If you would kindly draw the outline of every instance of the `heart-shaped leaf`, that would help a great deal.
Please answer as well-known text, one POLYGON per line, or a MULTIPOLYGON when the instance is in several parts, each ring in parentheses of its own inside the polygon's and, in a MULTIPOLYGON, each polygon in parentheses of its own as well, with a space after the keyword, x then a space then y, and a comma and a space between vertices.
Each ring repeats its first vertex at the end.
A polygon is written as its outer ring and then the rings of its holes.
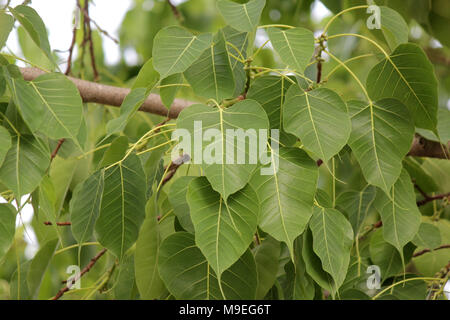
POLYGON ((266 0, 251 0, 246 3, 242 4, 237 3, 229 0, 220 0, 218 3, 218 8, 220 12, 224 18, 227 24, 236 29, 240 31, 247 32, 253 32, 259 22, 260 17, 266 2, 266 0))

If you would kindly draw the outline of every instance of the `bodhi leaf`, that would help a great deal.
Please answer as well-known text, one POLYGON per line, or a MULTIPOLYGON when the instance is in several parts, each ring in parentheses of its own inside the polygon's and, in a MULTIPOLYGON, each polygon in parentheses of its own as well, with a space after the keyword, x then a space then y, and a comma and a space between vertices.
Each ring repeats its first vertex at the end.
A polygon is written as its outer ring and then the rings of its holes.
POLYGON ((224 18, 227 24, 237 30, 245 32, 250 32, 254 31, 259 22, 262 11, 265 6, 266 2, 265 0, 251 0, 244 4, 240 4, 229 0, 220 0, 217 5, 220 12, 224 18))
POLYGON ((347 191, 342 193, 337 197, 336 202, 336 208, 346 215, 352 226, 354 233, 358 234, 363 223, 365 219, 372 209, 376 194, 376 188, 372 186, 367 185, 363 190, 359 191, 347 191))
POLYGON ((407 24, 401 15, 396 11, 388 7, 384 6, 380 6, 380 13, 381 31, 386 41, 391 49, 393 50, 399 45, 403 43, 407 43, 408 41, 409 28, 407 24))
POLYGON ((374 204, 381 216, 383 224, 383 233, 384 239, 395 247, 402 256, 403 248, 409 241, 413 240, 419 229, 421 221, 421 214, 416 204, 416 198, 413 185, 410 176, 404 168, 400 176, 389 192, 389 196, 382 192, 377 192, 377 196, 374 204))
MULTIPOLYGON (((250 183, 255 190, 259 197, 261 210, 260 214, 259 223, 260 228, 279 241, 284 241, 287 245, 292 258, 293 258, 293 242, 304 230, 312 214, 312 210, 314 202, 314 197, 318 179, 318 171, 316 163, 302 150, 295 148, 281 148, 279 154, 273 151, 273 158, 279 158, 278 172, 273 168, 271 174, 262 175, 259 170, 254 173, 250 183)), ((273 159, 273 163, 277 160, 273 159)))
POLYGON ((224 99, 231 98, 235 90, 235 86, 234 77, 223 32, 219 31, 214 38, 214 40, 209 49, 205 50, 198 60, 191 65, 184 73, 185 78, 191 85, 195 93, 206 98, 212 98, 219 102, 220 102, 224 99))
POLYGON ((29 293, 32 298, 36 298, 39 288, 44 277, 46 271, 49 266, 54 254, 56 247, 58 243, 58 239, 53 239, 44 244, 37 253, 31 262, 28 272, 27 277, 27 281, 29 293))
POLYGON ((39 140, 33 136, 23 135, 12 137, 12 146, 7 153, 3 164, 0 168, 0 180, 4 185, 14 192, 15 196, 20 199, 21 196, 30 193, 38 186, 48 167, 50 162, 50 153, 47 147, 39 140))
POLYGON ((228 269, 223 272, 221 279, 221 288, 219 285, 218 277, 195 243, 193 235, 185 232, 177 232, 164 240, 161 246, 158 265, 161 276, 168 289, 177 299, 200 300, 220 300, 224 299, 224 294, 226 299, 254 299, 257 285, 257 272, 254 258, 251 252, 248 250, 228 269))
POLYGON ((4 12, 0 12, 0 49, 2 49, 5 44, 12 29, 14 25, 14 18, 4 12))
POLYGON ((75 190, 70 203, 71 225, 73 236, 80 244, 86 242, 92 237, 96 221, 99 214, 101 204, 104 185, 104 171, 97 171, 86 180, 78 185, 75 190))
POLYGON ((223 272, 236 262, 248 247, 252 240, 256 230, 259 212, 259 207, 256 194, 252 187, 248 185, 243 189, 230 196, 226 201, 220 194, 214 191, 208 181, 205 177, 200 177, 191 181, 188 187, 187 200, 190 210, 192 222, 195 230, 195 242, 208 261, 212 268, 220 279, 223 272))
POLYGON ((101 163, 100 162, 99 167, 106 167, 115 163, 120 160, 125 156, 126 152, 128 149, 128 137, 124 136, 120 136, 115 139, 112 142, 109 148, 108 148, 103 156, 101 163))
POLYGON ((154 38, 153 55, 153 61, 155 69, 160 73, 162 79, 174 74, 184 72, 197 60, 206 49, 210 47, 212 40, 212 34, 208 33, 197 36, 194 35, 185 29, 177 26, 172 26, 161 29, 154 38))
POLYGON ((426 55, 420 47, 415 44, 410 43, 399 45, 392 54, 376 65, 370 72, 367 79, 367 87, 370 97, 375 100, 386 98, 396 98, 401 101, 406 105, 413 116, 416 126, 422 128, 436 131, 438 102, 437 81, 433 67, 426 55))
POLYGON ((190 136, 190 140, 186 141, 184 136, 181 144, 185 146, 184 152, 188 154, 195 164, 201 164, 207 178, 214 189, 222 195, 225 200, 232 194, 241 189, 248 183, 253 172, 257 167, 259 156, 264 150, 258 147, 258 142, 263 141, 260 132, 269 128, 269 123, 266 114, 260 105, 255 100, 245 99, 226 109, 197 104, 183 110, 177 120, 177 129, 186 129, 190 136), (203 128, 207 129, 203 136, 203 128))
POLYGON ((194 233, 194 227, 192 223, 190 215, 189 206, 186 199, 186 195, 188 190, 188 184, 196 177, 189 176, 181 177, 174 181, 170 188, 170 192, 168 194, 168 198, 173 208, 174 212, 177 217, 180 224, 183 229, 191 233, 194 233))
POLYGON ((341 212, 331 208, 315 207, 310 222, 310 228, 312 232, 313 242, 313 247, 314 251, 321 260, 323 269, 332 276, 337 289, 341 286, 345 279, 350 261, 350 252, 353 242, 353 233, 352 226, 341 212))
POLYGON ((381 188, 384 192, 388 192, 393 184, 399 176, 402 169, 402 160, 409 150, 411 145, 414 133, 414 125, 406 107, 400 101, 393 99, 383 99, 375 102, 369 103, 357 101, 350 101, 348 105, 352 120, 352 133, 348 143, 360 165, 364 176, 368 183, 381 188))
POLYGON ((278 54, 283 62, 291 69, 303 73, 314 52, 314 35, 310 30, 298 27, 293 29, 284 30, 277 28, 268 28, 268 34, 269 38, 275 50, 278 54))
POLYGON ((99 216, 96 222, 95 229, 98 237, 98 241, 120 259, 124 256, 125 252, 133 245, 138 236, 139 229, 145 217, 146 182, 145 175, 139 158, 135 155, 131 153, 125 160, 110 168, 105 169, 104 174, 104 185, 99 216))
POLYGON ((306 148, 322 159, 325 162, 339 152, 346 144, 350 135, 351 129, 351 123, 347 112, 347 108, 345 103, 338 94, 331 90, 326 88, 320 88, 310 91, 304 91, 297 85, 292 85, 286 95, 286 100, 283 106, 283 121, 286 132, 293 134, 299 138, 306 148))
POLYGON ((422 222, 417 233, 412 241, 417 247, 424 247, 430 249, 434 249, 441 245, 441 238, 440 229, 434 225, 430 223, 422 222))
POLYGON ((4 255, 8 250, 13 240, 15 232, 16 210, 12 205, 2 203, 0 206, 0 262, 4 255))
POLYGON ((176 95, 180 88, 180 86, 176 86, 176 84, 182 84, 183 82, 183 75, 182 73, 178 73, 167 77, 161 80, 160 96, 163 103, 169 110, 174 100, 176 95))
POLYGON ((256 293, 256 299, 263 299, 274 284, 276 280, 281 250, 280 242, 270 237, 265 238, 260 245, 256 247, 253 251, 255 258, 258 277, 258 283, 256 293))
POLYGON ((1 126, 0 127, 0 166, 1 166, 4 160, 7 153, 11 146, 11 137, 8 131, 8 130, 1 126))
POLYGON ((136 243, 135 260, 135 269, 136 283, 140 294, 143 299, 158 299, 162 294, 166 290, 158 272, 158 256, 160 251, 161 237, 157 218, 158 214, 158 208, 156 202, 156 194, 148 200, 146 207, 146 217, 139 233, 139 236, 136 243))

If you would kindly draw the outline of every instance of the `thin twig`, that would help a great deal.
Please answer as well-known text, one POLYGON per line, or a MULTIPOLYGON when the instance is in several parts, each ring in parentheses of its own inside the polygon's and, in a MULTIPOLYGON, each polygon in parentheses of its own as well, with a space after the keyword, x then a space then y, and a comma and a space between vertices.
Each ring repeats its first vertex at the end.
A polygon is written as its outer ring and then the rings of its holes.
POLYGON ((414 254, 413 253, 413 257, 417 257, 429 252, 442 249, 448 249, 450 248, 450 244, 444 244, 446 245, 442 245, 434 249, 424 249, 414 254))
POLYGON ((53 160, 56 156, 62 146, 62 145, 65 141, 65 139, 64 138, 59 140, 57 145, 51 155, 51 160, 49 161, 53 161, 53 160))
MULTIPOLYGON (((56 222, 55 224, 58 226, 70 226, 73 224, 70 222, 56 222)), ((53 224, 53 223, 49 221, 45 221, 47 222, 44 222, 44 225, 48 226, 52 226, 53 224)))
POLYGON ((446 198, 450 198, 450 192, 442 194, 439 194, 434 196, 430 196, 420 188, 420 186, 416 184, 414 184, 415 187, 424 198, 423 200, 417 201, 417 206, 422 206, 432 201, 436 200, 440 200, 446 198))
POLYGON ((172 0, 167 0, 167 2, 169 5, 175 17, 180 23, 183 22, 184 19, 182 15, 178 9, 171 1, 172 0))

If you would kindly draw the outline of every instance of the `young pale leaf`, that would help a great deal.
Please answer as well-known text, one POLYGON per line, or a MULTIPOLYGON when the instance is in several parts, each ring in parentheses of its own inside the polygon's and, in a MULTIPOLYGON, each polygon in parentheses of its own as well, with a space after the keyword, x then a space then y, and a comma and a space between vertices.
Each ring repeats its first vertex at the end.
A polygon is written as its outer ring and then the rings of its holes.
POLYGON ((414 125, 406 107, 399 101, 395 99, 383 99, 372 103, 368 103, 356 101, 350 101, 348 105, 352 120, 352 133, 348 143, 360 165, 364 176, 368 183, 381 188, 384 192, 388 192, 401 173, 402 167, 402 161, 404 157, 408 152, 410 148, 414 134, 414 125))
POLYGON ((9 15, 4 12, 0 12, 0 49, 2 49, 5 44, 12 29, 14 25, 14 18, 10 15, 9 15))
POLYGON ((377 192, 377 196, 374 204, 381 216, 383 224, 383 233, 384 239, 395 247, 402 256, 403 248, 409 241, 413 240, 419 229, 421 221, 421 214, 416 204, 416 198, 413 185, 410 176, 404 168, 400 176, 393 186, 388 195, 383 192, 377 192))
POLYGON ((423 222, 421 223, 418 231, 412 241, 416 246, 430 249, 434 249, 441 245, 441 236, 440 229, 434 225, 430 223, 423 222))
POLYGON ((199 300, 220 300, 224 299, 245 300, 255 299, 255 295, 257 283, 257 272, 254 258, 251 251, 247 250, 230 268, 224 271, 221 277, 221 289, 219 285, 218 277, 195 243, 194 235, 183 232, 179 232, 170 236, 162 243, 160 251, 158 265, 160 274, 170 293, 178 299, 199 300))
POLYGON ((376 100, 384 98, 396 98, 404 103, 408 108, 414 119, 416 126, 422 128, 436 131, 438 102, 437 81, 434 72, 433 66, 422 49, 415 44, 409 43, 399 45, 392 54, 376 65, 370 72, 367 79, 367 86, 368 92, 372 99, 376 100))
POLYGON ((305 147, 319 157, 325 162, 339 152, 347 143, 351 130, 351 124, 346 105, 337 93, 327 88, 320 88, 310 91, 304 91, 297 85, 292 85, 289 89, 286 95, 286 100, 283 106, 283 121, 286 132, 293 134, 300 138, 305 147))
POLYGON ((234 77, 224 35, 222 31, 219 31, 214 38, 214 40, 209 49, 205 50, 198 60, 187 69, 184 73, 184 75, 193 88, 195 94, 207 98, 212 98, 219 102, 225 99, 232 97, 235 90, 235 86, 234 77))
POLYGON ((266 1, 264 0, 251 0, 245 4, 241 4, 228 0, 220 0, 218 3, 218 8, 220 12, 224 18, 227 24, 237 30, 244 32, 251 32, 255 30, 259 22, 261 14, 265 5, 266 1))
POLYGON ((0 261, 8 250, 13 240, 15 232, 16 210, 12 205, 2 203, 0 206, 0 261))
POLYGON ((89 240, 93 234, 95 224, 99 214, 101 203, 104 185, 103 171, 97 171, 86 180, 78 185, 75 190, 70 203, 71 225, 73 236, 80 244, 89 240))
POLYGON ((280 129, 280 141, 286 145, 291 145, 296 142, 297 138, 294 136, 286 133, 283 128, 283 121, 282 106, 285 100, 285 94, 292 84, 292 83, 283 77, 270 75, 256 78, 253 82, 247 94, 247 98, 259 102, 266 112, 269 119, 271 129, 280 129))
POLYGON ((281 250, 280 242, 269 236, 264 239, 260 245, 253 249, 253 253, 255 257, 257 271, 258 277, 258 283, 256 293, 256 299, 260 300, 264 298, 270 289, 274 284, 276 280, 279 265, 279 261, 281 250))
POLYGON ((56 65, 49 43, 48 38, 46 27, 40 16, 38 14, 34 9, 28 6, 24 5, 20 5, 13 8, 9 8, 10 11, 14 16, 20 23, 37 46, 44 52, 47 57, 52 63, 56 65))
POLYGON ((154 65, 155 69, 160 73, 162 79, 174 74, 184 72, 198 59, 205 50, 211 46, 212 38, 212 34, 208 33, 196 36, 185 29, 177 26, 171 26, 162 29, 157 33, 154 39, 153 53, 154 65))
POLYGON ((187 130, 190 134, 190 145, 195 150, 203 151, 191 154, 186 150, 194 163, 201 163, 206 176, 214 189, 222 195, 225 200, 232 194, 241 189, 248 183, 253 172, 256 168, 259 156, 263 151, 258 146, 260 138, 258 134, 260 130, 268 130, 269 124, 266 114, 260 105, 255 100, 245 99, 226 109, 197 104, 183 110, 177 120, 177 128, 187 130), (201 150, 199 143, 202 139, 206 139, 206 132, 209 132, 209 142, 203 142, 201 150), (227 134, 228 129, 232 129, 234 134, 227 134), (203 137, 202 128, 208 128, 203 137))
POLYGON ((169 110, 174 100, 176 95, 180 88, 180 86, 176 86, 176 84, 182 84, 183 82, 183 74, 181 73, 177 73, 162 79, 161 84, 160 93, 161 99, 164 105, 165 105, 169 110))
POLYGON ((304 230, 311 216, 314 202, 314 197, 318 179, 318 171, 316 163, 302 150, 295 148, 281 148, 279 154, 273 151, 273 157, 279 157, 278 171, 274 170, 272 175, 261 175, 258 169, 254 174, 250 183, 254 188, 260 199, 260 205, 261 209, 259 221, 260 228, 279 241, 284 241, 287 245, 293 259, 293 242, 304 230))
POLYGON ((58 243, 58 239, 53 239, 44 244, 36 254, 31 263, 28 272, 27 277, 27 281, 29 293, 31 297, 36 298, 39 288, 44 277, 46 271, 49 266, 54 254, 56 247, 58 243))
POLYGON ((0 168, 0 180, 6 187, 13 191, 15 196, 20 199, 21 196, 30 193, 38 186, 48 167, 50 162, 50 153, 47 147, 39 140, 33 136, 23 135, 12 137, 12 146, 7 153, 3 164, 0 168))
POLYGON ((159 299, 166 290, 158 272, 158 257, 160 249, 161 237, 157 218, 159 211, 156 202, 156 194, 149 199, 146 205, 146 218, 139 233, 139 236, 136 243, 135 260, 135 270, 136 282, 141 298, 150 300, 153 299, 159 299))
POLYGON ((303 73, 314 52, 314 35, 310 30, 298 27, 292 29, 284 30, 277 28, 268 28, 268 35, 274 49, 278 54, 283 62, 291 69, 298 72, 303 73))
POLYGON ((323 270, 329 273, 333 278, 336 289, 340 287, 344 281, 346 276, 350 260, 350 252, 353 242, 353 233, 352 226, 341 212, 331 208, 315 207, 313 215, 310 221, 310 228, 312 232, 313 240, 313 247, 314 251, 319 257, 322 263, 323 270))
POLYGON ((342 193, 337 197, 336 202, 336 208, 340 211, 346 215, 352 226, 354 233, 358 234, 365 219, 370 212, 373 208, 373 203, 375 199, 376 193, 376 188, 372 186, 367 185, 363 190, 359 191, 347 191, 342 193))
POLYGON ((195 242, 208 261, 212 268, 220 278, 223 272, 236 262, 248 247, 252 240, 256 230, 259 212, 259 206, 257 200, 257 195, 251 186, 248 185, 225 200, 219 193, 215 192, 205 177, 200 177, 191 181, 188 187, 187 198, 195 231, 195 242))
POLYGON ((1 126, 0 127, 0 168, 6 156, 6 155, 12 144, 11 141, 11 137, 8 131, 8 130, 1 126))
POLYGON ((174 212, 177 217, 180 224, 183 229, 191 233, 194 233, 194 227, 190 215, 189 207, 186 199, 186 195, 188 190, 188 184, 196 177, 189 176, 181 177, 174 181, 170 188, 170 192, 168 194, 168 198, 173 208, 174 212))
POLYGON ((104 185, 99 216, 96 222, 95 227, 98 237, 98 241, 120 259, 124 256, 126 250, 132 246, 138 237, 139 229, 145 217, 146 182, 145 175, 139 158, 135 155, 131 154, 122 162, 104 171, 104 185))

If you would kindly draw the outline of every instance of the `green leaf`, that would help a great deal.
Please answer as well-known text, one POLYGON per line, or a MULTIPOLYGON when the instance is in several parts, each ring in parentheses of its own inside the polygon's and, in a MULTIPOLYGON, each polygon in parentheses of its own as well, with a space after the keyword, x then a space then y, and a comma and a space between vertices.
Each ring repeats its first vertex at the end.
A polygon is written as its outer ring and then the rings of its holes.
MULTIPOLYGON (((402 261, 402 257, 396 248, 384 240, 382 230, 384 227, 377 230, 371 235, 369 250, 372 263, 380 267, 382 281, 396 275, 402 271, 403 267, 402 261)), ((405 262, 409 260, 413 253, 415 246, 411 244, 407 244, 402 250, 402 254, 405 258, 405 262)))
POLYGON ((214 98, 219 104, 222 100, 233 97, 235 89, 234 75, 231 67, 231 63, 226 44, 224 35, 222 31, 219 31, 216 35, 209 49, 205 50, 198 60, 191 65, 184 73, 185 78, 191 85, 195 94, 207 98, 214 98))
POLYGON ((393 99, 383 99, 377 102, 369 103, 357 101, 350 101, 348 104, 352 120, 352 133, 348 143, 360 165, 364 176, 368 183, 380 187, 383 191, 388 192, 401 173, 402 167, 402 160, 409 150, 411 145, 414 133, 414 125, 412 122, 407 109, 400 101, 393 99))
POLYGON ((0 262, 6 253, 11 245, 14 238, 15 230, 16 212, 15 208, 11 205, 2 203, 0 206, 0 262))
POLYGON ((268 35, 274 49, 277 52, 281 59, 290 69, 303 73, 307 65, 313 56, 314 50, 314 34, 309 30, 304 28, 299 27, 285 30, 277 28, 268 28, 268 35))
POLYGON ((351 129, 351 124, 346 105, 337 93, 327 88, 320 88, 310 91, 304 91, 297 85, 291 86, 286 95, 286 100, 283 106, 283 121, 286 132, 293 134, 299 138, 306 148, 322 159, 325 162, 339 152, 346 144, 350 135, 351 129))
POLYGON ((56 247, 58 243, 58 239, 53 239, 44 244, 41 248, 37 253, 31 262, 28 272, 27 277, 28 289, 31 297, 36 298, 40 286, 43 278, 46 271, 49 266, 54 254, 56 247))
POLYGON ((440 229, 434 225, 430 223, 422 222, 417 233, 412 241, 417 247, 424 247, 430 249, 434 249, 441 245, 441 238, 440 229))
POLYGON ((0 168, 0 181, 7 187, 14 192, 15 196, 18 198, 33 191, 38 186, 48 167, 50 162, 50 153, 46 146, 39 140, 32 136, 24 135, 12 137, 12 146, 9 150, 6 156, 3 164, 0 168))
POLYGON ((375 100, 383 98, 396 98, 404 103, 408 108, 414 119, 415 126, 436 131, 438 101, 437 82, 433 67, 423 50, 415 44, 409 43, 399 45, 390 56, 386 58, 375 66, 370 72, 367 79, 367 87, 370 97, 375 100))
POLYGON ((257 200, 257 195, 253 189, 248 185, 243 189, 230 196, 226 201, 222 196, 213 190, 206 177, 200 177, 191 181, 188 187, 187 198, 195 231, 195 240, 197 245, 205 256, 212 268, 220 279, 223 272, 236 262, 248 247, 252 240, 256 230, 259 212, 259 206, 257 200))
POLYGON ((146 185, 145 174, 139 159, 136 155, 132 154, 122 162, 104 171, 104 187, 102 197, 100 212, 95 227, 98 237, 98 241, 120 259, 124 256, 125 252, 134 244, 138 236, 139 229, 145 217, 146 185))
POLYGON ((175 98, 175 97, 181 86, 175 86, 175 84, 182 84, 183 82, 183 74, 181 73, 177 73, 162 79, 161 84, 160 93, 161 99, 164 105, 165 105, 169 110, 175 98))
POLYGON ((70 202, 70 218, 72 223, 71 227, 74 238, 81 244, 89 240, 92 236, 94 231, 94 227, 99 214, 101 204, 104 185, 104 172, 100 171, 97 171, 82 183, 77 186, 73 194, 73 196, 70 202))
POLYGON ((191 154, 187 152, 195 164, 201 164, 205 174, 214 189, 222 195, 225 200, 232 194, 241 189, 248 183, 253 172, 257 167, 259 156, 264 150, 260 150, 257 145, 259 129, 267 130, 269 126, 267 116, 259 103, 253 100, 246 99, 235 104, 231 107, 224 109, 198 104, 190 106, 181 112, 177 120, 177 128, 187 130, 190 134, 190 145, 196 150, 200 149, 197 144, 202 140, 203 135, 202 130, 198 127, 198 123, 205 129, 214 134, 210 141, 202 144, 202 153, 195 152, 191 154), (237 128, 242 130, 244 134, 232 136, 228 140, 226 131, 232 128, 235 133, 237 128), (250 153, 253 151, 258 148, 258 154, 250 153))
POLYGON ((373 29, 372 32, 381 32, 386 42, 389 46, 392 51, 400 44, 408 42, 409 29, 408 25, 400 14, 396 11, 388 7, 384 6, 380 6, 380 14, 381 30, 373 29))
POLYGON ((247 98, 259 102, 266 112, 270 122, 270 128, 280 130, 280 142, 289 145, 294 144, 297 140, 295 136, 286 133, 283 128, 283 111, 282 106, 285 100, 285 96, 292 83, 283 77, 270 75, 256 78, 253 82, 247 94, 247 98))
POLYGON ((135 268, 136 282, 141 298, 150 300, 153 299, 159 299, 165 290, 164 284, 161 279, 158 270, 158 257, 160 250, 161 237, 157 219, 158 213, 155 196, 154 196, 148 200, 146 207, 147 216, 139 233, 138 239, 136 243, 135 262, 135 268))
POLYGON ((128 137, 124 136, 120 136, 113 140, 110 147, 107 149, 99 166, 100 167, 106 167, 113 164, 122 159, 125 155, 128 148, 128 137))
POLYGON ((29 291, 27 281, 27 275, 32 261, 30 260, 23 263, 16 269, 11 277, 10 284, 10 297, 15 300, 28 300, 33 299, 29 291))
POLYGON ((266 295, 270 289, 274 284, 276 280, 279 263, 279 259, 281 251, 280 243, 276 240, 269 236, 262 241, 260 245, 254 248, 253 253, 255 257, 257 271, 258 277, 258 283, 256 293, 256 300, 262 300, 266 295))
POLYGON ((154 65, 155 69, 160 73, 162 79, 173 74, 184 72, 197 60, 206 49, 210 47, 212 40, 212 34, 208 33, 196 36, 185 29, 177 26, 172 26, 161 29, 157 34, 154 39, 153 53, 154 65))
POLYGON ((342 213, 335 209, 329 208, 323 208, 315 207, 310 222, 310 228, 312 232, 313 240, 313 247, 314 251, 321 260, 323 269, 333 277, 336 291, 343 283, 347 274, 350 258, 350 252, 353 242, 353 231, 351 225, 342 213))
POLYGON ((227 24, 237 30, 245 32, 250 32, 254 31, 259 22, 260 17, 266 2, 265 0, 251 0, 245 4, 241 4, 228 0, 220 0, 217 5, 220 12, 224 18, 227 24))
POLYGON ((136 294, 135 274, 134 265, 134 254, 130 254, 125 256, 119 268, 116 280, 115 280, 113 288, 114 294, 114 298, 118 300, 131 300, 135 298, 136 294))
POLYGON ((221 289, 219 285, 218 277, 195 243, 193 235, 185 232, 179 232, 170 236, 162 243, 159 256, 159 261, 158 265, 161 276, 169 291, 177 299, 200 300, 220 300, 224 299, 224 294, 226 299, 240 300, 245 299, 247 300, 254 299, 257 285, 257 274, 255 262, 252 253, 248 250, 228 269, 223 272, 221 279, 221 289))
POLYGON ((149 90, 154 87, 155 83, 156 84, 160 77, 159 73, 155 70, 152 58, 145 63, 139 71, 139 72, 133 84, 132 89, 143 88, 145 88, 149 90))
POLYGON ((419 229, 421 221, 421 214, 416 204, 416 198, 413 185, 407 171, 403 169, 400 176, 397 181, 393 186, 388 196, 382 192, 378 192, 374 204, 381 216, 383 224, 383 233, 384 239, 395 247, 396 247, 402 256, 404 246, 414 238, 419 229))
POLYGON ((8 130, 1 126, 0 127, 0 166, 1 166, 4 160, 6 155, 12 144, 11 141, 11 137, 8 131, 8 130))
POLYGON ((179 222, 183 229, 191 233, 194 233, 194 227, 191 220, 189 206, 187 202, 186 196, 188 189, 189 183, 196 177, 188 176, 177 178, 170 187, 170 190, 168 194, 168 198, 173 208, 174 212, 177 217, 179 222))
POLYGON ((12 29, 14 25, 14 19, 11 15, 7 14, 4 12, 0 12, 0 49, 2 49, 5 44, 12 29))
POLYGON ((373 203, 375 199, 376 193, 376 188, 368 185, 360 191, 347 191, 342 193, 337 197, 336 202, 336 208, 340 211, 346 215, 352 226, 354 234, 358 234, 365 219, 373 208, 373 203))
POLYGON ((314 202, 314 197, 318 179, 318 171, 316 163, 302 150, 295 148, 281 148, 279 154, 274 152, 273 157, 279 157, 278 171, 274 170, 272 175, 261 175, 259 170, 255 172, 250 183, 254 188, 260 199, 261 211, 259 221, 260 228, 279 241, 285 242, 289 249, 292 258, 293 260, 293 242, 304 230, 311 216, 314 202))

